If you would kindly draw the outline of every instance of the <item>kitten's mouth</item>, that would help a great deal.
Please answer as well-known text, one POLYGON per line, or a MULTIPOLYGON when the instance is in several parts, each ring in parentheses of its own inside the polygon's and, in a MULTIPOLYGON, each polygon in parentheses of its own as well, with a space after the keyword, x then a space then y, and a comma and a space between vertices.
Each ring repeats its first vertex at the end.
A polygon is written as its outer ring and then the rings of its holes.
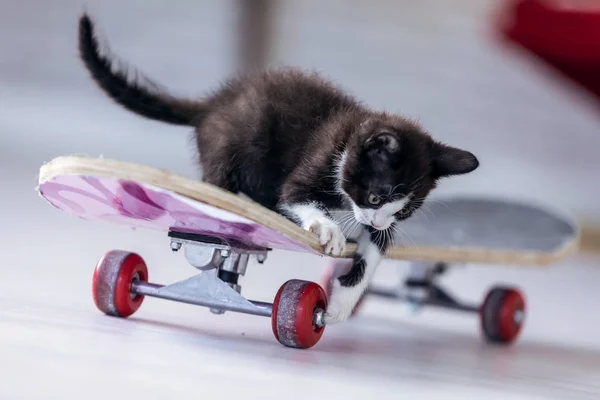
POLYGON ((393 221, 386 221, 383 223, 375 223, 370 217, 366 215, 359 209, 357 211, 357 207, 355 207, 354 212, 355 219, 360 223, 371 227, 377 230, 382 231, 388 229, 392 225, 393 221))
POLYGON ((361 217, 356 219, 362 224, 370 226, 377 230, 381 230, 380 231, 388 229, 391 225, 391 223, 388 223, 378 224, 372 221, 370 221, 365 218, 361 216, 361 217))
POLYGON ((385 223, 381 225, 380 225, 373 223, 368 224, 375 229, 381 231, 383 231, 389 229, 392 224, 393 223, 385 223))

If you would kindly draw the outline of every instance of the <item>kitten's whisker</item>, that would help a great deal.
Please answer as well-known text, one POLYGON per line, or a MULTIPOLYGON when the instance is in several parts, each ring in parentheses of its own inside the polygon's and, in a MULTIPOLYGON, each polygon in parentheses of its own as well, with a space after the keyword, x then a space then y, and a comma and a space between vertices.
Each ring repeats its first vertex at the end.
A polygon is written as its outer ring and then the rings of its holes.
POLYGON ((394 228, 399 230, 399 232, 408 238, 412 243, 415 248, 421 253, 421 249, 420 248, 416 243, 410 236, 409 234, 397 225, 395 225, 394 228))
POLYGON ((390 228, 386 229, 385 232, 385 238, 386 250, 387 252, 387 248, 393 245, 393 237, 391 233, 392 230, 390 225, 390 228))
POLYGON ((422 212, 426 211, 434 218, 435 218, 435 214, 433 212, 429 207, 430 206, 424 203, 421 207, 421 208, 423 211, 422 212))
POLYGON ((340 193, 336 191, 332 191, 334 192, 330 191, 322 190, 319 192, 324 193, 330 195, 341 196, 341 193, 340 193))
POLYGON ((379 246, 381 245, 381 240, 380 242, 381 236, 381 232, 383 231, 377 231, 377 236, 375 238, 375 244, 379 246))
POLYGON ((414 210, 417 211, 422 215, 423 215, 423 217, 427 219, 428 222, 429 220, 429 216, 427 214, 426 215, 422 209, 417 208, 417 209, 414 210))
POLYGON ((404 186, 404 184, 402 183, 400 183, 397 185, 389 191, 389 195, 392 195, 396 189, 400 186, 404 186))
POLYGON ((461 215, 459 213, 454 210, 442 201, 437 200, 433 199, 430 199, 429 201, 438 203, 446 208, 450 211, 457 215, 461 215))
POLYGON ((359 224, 360 223, 356 220, 352 218, 349 219, 349 220, 345 222, 344 226, 342 229, 343 232, 347 235, 354 231, 359 224), (350 224, 349 226, 347 225, 350 224), (346 231, 347 229, 347 233, 346 231))
POLYGON ((395 229, 395 234, 397 234, 399 239, 400 239, 401 244, 405 244, 404 236, 403 236, 402 232, 398 231, 395 227, 394 231, 395 229))
POLYGON ((348 215, 347 215, 342 216, 338 221, 339 224, 344 224, 350 220, 350 217, 348 215))
POLYGON ((350 221, 352 217, 352 215, 348 214, 343 214, 339 220, 339 223, 344 223, 350 221))
POLYGON ((356 228, 356 223, 352 223, 349 227, 347 227, 345 232, 344 232, 346 236, 350 235, 356 228))
MULTIPOLYGON (((352 227, 352 223, 353 224, 357 221, 353 221, 352 218, 352 217, 348 218, 343 222, 342 229, 343 233, 348 227, 350 223, 350 228, 352 227)), ((351 230, 353 229, 349 229, 349 232, 353 231, 351 230)))
POLYGON ((422 175, 413 182, 413 185, 415 185, 421 181, 427 174, 428 173, 425 173, 422 175))

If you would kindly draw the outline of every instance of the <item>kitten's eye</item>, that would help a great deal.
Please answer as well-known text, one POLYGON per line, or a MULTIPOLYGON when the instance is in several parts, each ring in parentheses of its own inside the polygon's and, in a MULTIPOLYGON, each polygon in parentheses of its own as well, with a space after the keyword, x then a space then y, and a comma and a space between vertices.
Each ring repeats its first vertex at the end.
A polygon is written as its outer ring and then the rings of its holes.
POLYGON ((373 205, 377 205, 381 202, 381 198, 380 198, 372 193, 370 193, 368 197, 368 202, 373 205))

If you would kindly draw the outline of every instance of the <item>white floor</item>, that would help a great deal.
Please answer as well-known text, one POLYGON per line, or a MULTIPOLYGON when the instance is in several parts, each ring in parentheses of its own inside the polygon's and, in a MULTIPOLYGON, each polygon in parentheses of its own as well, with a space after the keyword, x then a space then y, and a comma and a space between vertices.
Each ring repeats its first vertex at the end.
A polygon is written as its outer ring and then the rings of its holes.
MULTIPOLYGON (((144 121, 116 108, 89 83, 76 58, 73 37, 80 2, 62 0, 63 8, 50 9, 32 0, 18 4, 0 0, 0 49, 11 56, 0 62, 0 177, 3 184, 0 293, 0 399, 121 398, 305 398, 310 395, 337 398, 458 398, 600 399, 600 321, 596 305, 600 303, 600 258, 575 256, 551 268, 522 268, 491 266, 457 266, 441 282, 466 300, 479 301, 491 284, 505 282, 520 285, 528 299, 528 317, 523 335, 513 348, 490 348, 481 341, 475 316, 429 310, 412 317, 402 306, 373 298, 366 303, 361 316, 343 325, 328 327, 320 343, 306 352, 283 348, 272 336, 269 319, 229 313, 218 317, 201 308, 148 298, 131 320, 104 317, 94 308, 90 289, 93 266, 102 253, 115 247, 139 252, 149 264, 151 281, 165 284, 194 273, 180 254, 171 254, 164 234, 76 220, 49 207, 35 192, 38 167, 46 160, 61 154, 86 153, 148 164, 197 177, 187 143, 187 130, 144 121)), ((455 79, 450 75, 434 74, 445 89, 435 97, 427 71, 415 68, 421 62, 436 60, 428 36, 419 36, 423 51, 414 50, 406 62, 395 53, 387 62, 382 56, 357 56, 353 68, 348 67, 355 54, 345 41, 333 55, 311 35, 320 29, 331 43, 357 35, 356 52, 375 51, 367 40, 369 33, 381 47, 408 31, 421 29, 398 11, 404 24, 391 24, 392 3, 383 2, 382 22, 359 35, 340 20, 335 26, 345 34, 332 34, 326 22, 338 18, 335 2, 327 2, 321 14, 308 7, 287 6, 288 40, 280 45, 279 57, 291 63, 324 67, 373 103, 393 105, 396 88, 400 105, 430 122, 449 141, 471 142, 483 159, 481 175, 445 186, 445 192, 460 191, 534 198, 598 220, 597 187, 588 183, 597 169, 598 120, 584 107, 575 106, 566 89, 553 87, 549 97, 545 79, 526 75, 532 72, 515 60, 494 67, 504 82, 478 76, 480 87, 453 94, 455 79), (394 68, 414 73, 413 80, 401 75, 394 90, 371 75, 367 69, 372 58, 387 79, 394 79, 394 68), (539 104, 534 114, 522 110, 526 102, 539 104), (478 135, 465 133, 471 122, 478 135), (542 148, 533 139, 547 137, 542 148), (402 84, 410 88, 411 94, 401 93, 402 84), (312 30, 300 22, 312 20, 312 30), (494 136, 503 131, 510 140, 494 136)), ((121 5, 93 1, 93 9, 111 34, 112 46, 148 68, 149 72, 183 90, 194 80, 192 93, 212 84, 226 69, 225 7, 200 8, 191 3, 175 11, 156 2, 124 2, 121 17, 114 14, 121 5), (197 53, 184 46, 168 47, 171 38, 195 37, 192 28, 200 31, 197 53), (157 22, 154 31, 142 31, 163 17, 178 21, 184 32, 157 22), (180 55, 176 68, 161 54, 180 55), (132 28, 128 19, 140 12, 138 30, 132 28), (206 63, 198 66, 198 80, 190 63, 198 63, 206 53, 206 63)), ((264 266, 252 265, 242 283, 244 295, 269 302, 282 282, 291 278, 318 280, 325 262, 313 256, 275 252, 264 266)), ((461 45, 474 25, 458 14, 479 15, 478 2, 453 2, 451 22, 437 27, 439 35, 457 40, 447 59, 459 63, 457 53, 477 59, 473 71, 489 70, 494 62, 482 61, 485 56, 502 58, 480 44, 461 45)), ((381 266, 376 281, 392 286, 398 281, 394 265, 381 266)), ((428 23, 439 21, 443 2, 428 1, 437 6, 428 23)), ((426 14, 415 6, 407 11, 417 21, 426 14)), ((372 10, 365 10, 361 21, 376 19, 372 10)), ((344 17, 355 18, 357 12, 342 8, 344 17)))

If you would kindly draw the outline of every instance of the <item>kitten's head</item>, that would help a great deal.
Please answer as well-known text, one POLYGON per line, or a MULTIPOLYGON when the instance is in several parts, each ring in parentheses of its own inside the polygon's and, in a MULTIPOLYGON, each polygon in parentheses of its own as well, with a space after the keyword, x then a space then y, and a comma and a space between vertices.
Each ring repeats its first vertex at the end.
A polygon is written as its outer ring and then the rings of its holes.
POLYGON ((470 152, 445 145, 435 141, 415 124, 396 116, 378 115, 367 119, 356 128, 338 162, 338 190, 350 201, 356 219, 363 224, 382 230, 389 228, 394 222, 408 218, 421 206, 425 198, 434 187, 439 179, 444 177, 469 173, 477 168, 479 163, 476 157, 470 152))

